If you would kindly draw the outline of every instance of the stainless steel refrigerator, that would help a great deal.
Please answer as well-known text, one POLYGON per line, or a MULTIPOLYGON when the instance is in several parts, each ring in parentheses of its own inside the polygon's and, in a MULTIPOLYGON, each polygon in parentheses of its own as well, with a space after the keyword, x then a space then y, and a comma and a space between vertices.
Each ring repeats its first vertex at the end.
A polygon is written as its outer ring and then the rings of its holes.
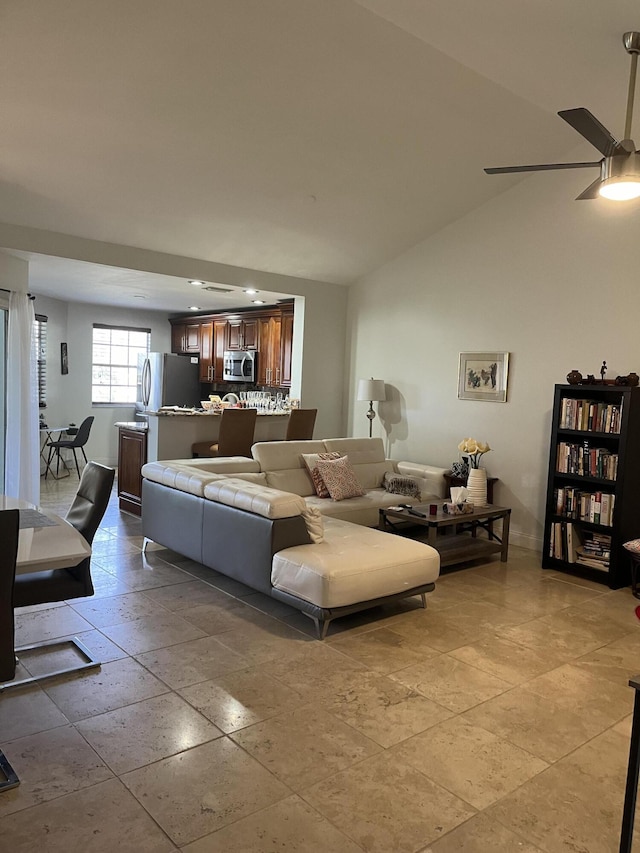
POLYGON ((173 405, 184 406, 199 406, 200 397, 199 364, 191 362, 191 357, 157 352, 153 352, 145 356, 138 356, 138 389, 136 399, 136 414, 147 411, 157 411, 160 407, 173 405))

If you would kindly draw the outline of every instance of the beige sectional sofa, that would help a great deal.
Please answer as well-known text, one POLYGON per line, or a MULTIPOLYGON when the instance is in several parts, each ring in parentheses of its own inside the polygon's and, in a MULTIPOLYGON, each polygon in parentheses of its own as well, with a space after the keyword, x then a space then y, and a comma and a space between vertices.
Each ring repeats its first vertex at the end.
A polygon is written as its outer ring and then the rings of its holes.
POLYGON ((422 500, 444 496, 444 469, 386 459, 381 439, 330 439, 323 441, 257 443, 252 450, 253 458, 182 459, 149 463, 143 467, 142 523, 144 536, 302 610, 316 622, 320 638, 325 636, 329 623, 336 617, 402 597, 420 595, 425 606, 425 593, 432 590, 439 573, 439 553, 425 544, 375 530, 380 508, 399 503, 417 503, 417 499, 387 493, 382 485, 385 474, 412 475, 420 485, 422 500), (340 501, 318 498, 302 454, 337 452, 348 457, 366 494, 340 501))

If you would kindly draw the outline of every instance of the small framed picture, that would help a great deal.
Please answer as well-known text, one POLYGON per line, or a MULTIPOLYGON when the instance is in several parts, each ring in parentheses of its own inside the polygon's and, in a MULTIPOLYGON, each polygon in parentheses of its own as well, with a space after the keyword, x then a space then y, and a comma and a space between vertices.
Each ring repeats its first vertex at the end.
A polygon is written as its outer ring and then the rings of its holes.
POLYGON ((498 402, 507 402, 507 387, 509 352, 463 352, 459 356, 458 399, 498 402))
POLYGON ((68 356, 67 343, 62 341, 60 345, 61 351, 61 374, 64 375, 68 374, 68 356))

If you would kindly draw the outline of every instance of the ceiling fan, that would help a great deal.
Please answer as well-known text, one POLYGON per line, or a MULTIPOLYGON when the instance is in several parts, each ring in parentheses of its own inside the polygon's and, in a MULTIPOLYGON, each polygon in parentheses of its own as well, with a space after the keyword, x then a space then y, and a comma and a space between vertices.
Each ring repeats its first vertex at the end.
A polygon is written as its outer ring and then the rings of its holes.
POLYGON ((615 200, 627 200, 640 197, 640 151, 636 151, 634 141, 630 139, 638 55, 640 51, 640 32, 628 32, 623 35, 623 45, 631 57, 631 64, 624 135, 624 139, 618 141, 589 110, 583 107, 559 111, 558 115, 568 123, 600 152, 604 155, 601 160, 589 162, 563 163, 485 168, 486 174, 497 174, 596 167, 600 167, 600 176, 578 196, 576 200, 593 199, 599 196, 615 200))

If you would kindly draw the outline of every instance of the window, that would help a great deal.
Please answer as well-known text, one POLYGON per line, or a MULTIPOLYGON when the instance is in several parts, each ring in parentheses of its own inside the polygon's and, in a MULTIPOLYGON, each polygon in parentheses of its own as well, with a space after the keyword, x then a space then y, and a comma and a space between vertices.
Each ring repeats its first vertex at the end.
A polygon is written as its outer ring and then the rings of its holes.
POLYGON ((36 353, 38 397, 39 407, 46 408, 46 367, 47 345, 47 317, 40 314, 35 314, 34 327, 34 334, 36 353))
POLYGON ((131 328, 94 324, 93 329, 92 380, 92 404, 133 405, 136 399, 138 355, 148 355, 150 343, 150 329, 131 328))

